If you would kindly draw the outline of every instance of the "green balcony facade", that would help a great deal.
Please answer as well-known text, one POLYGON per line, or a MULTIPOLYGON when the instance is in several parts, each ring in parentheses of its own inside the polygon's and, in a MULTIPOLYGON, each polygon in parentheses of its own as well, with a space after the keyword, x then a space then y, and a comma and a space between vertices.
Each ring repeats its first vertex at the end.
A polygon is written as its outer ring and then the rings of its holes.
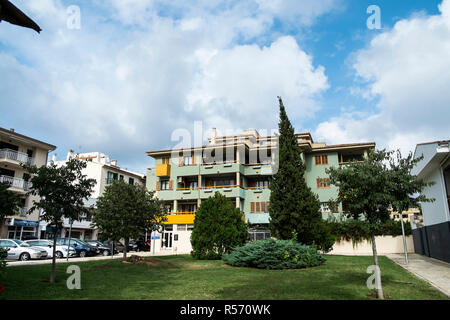
MULTIPOLYGON (((270 186, 266 186, 269 178, 277 168, 265 163, 249 163, 248 154, 254 148, 263 148, 257 145, 259 137, 255 136, 256 143, 245 142, 244 136, 244 143, 233 145, 235 149, 234 160, 212 162, 204 160, 202 151, 206 148, 211 148, 211 144, 188 150, 164 150, 147 152, 148 156, 153 157, 156 168, 149 168, 147 172, 147 190, 155 191, 156 196, 167 204, 172 213, 184 213, 188 207, 188 212, 195 211, 202 201, 213 195, 217 191, 224 195, 235 203, 245 215, 245 219, 251 224, 258 225, 269 223, 268 207, 270 203, 270 186), (174 158, 174 152, 180 154, 174 158)), ((343 210, 341 205, 337 208, 328 208, 328 201, 337 198, 338 190, 335 186, 330 185, 326 172, 326 168, 341 166, 347 159, 358 159, 367 155, 368 151, 375 147, 375 143, 364 143, 327 146, 323 143, 315 143, 309 134, 297 134, 306 168, 305 179, 307 184, 318 197, 323 206, 322 211, 323 217, 339 214, 343 210)))

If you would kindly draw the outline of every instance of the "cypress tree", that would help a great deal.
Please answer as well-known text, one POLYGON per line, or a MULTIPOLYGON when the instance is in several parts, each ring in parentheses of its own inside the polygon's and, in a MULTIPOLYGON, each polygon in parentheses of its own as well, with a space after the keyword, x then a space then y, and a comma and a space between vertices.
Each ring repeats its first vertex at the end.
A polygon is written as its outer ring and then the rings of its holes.
POLYGON ((302 152, 295 135, 294 129, 289 120, 284 106, 281 97, 278 97, 280 110, 279 133, 279 139, 278 143, 279 151, 279 168, 277 173, 270 178, 270 190, 271 190, 269 211, 270 217, 270 222, 269 226, 273 235, 279 239, 291 239, 294 235, 300 243, 308 245, 323 243, 323 238, 327 238, 327 234, 322 219, 320 211, 320 203, 317 197, 306 184, 305 175, 306 168, 301 156, 302 152))

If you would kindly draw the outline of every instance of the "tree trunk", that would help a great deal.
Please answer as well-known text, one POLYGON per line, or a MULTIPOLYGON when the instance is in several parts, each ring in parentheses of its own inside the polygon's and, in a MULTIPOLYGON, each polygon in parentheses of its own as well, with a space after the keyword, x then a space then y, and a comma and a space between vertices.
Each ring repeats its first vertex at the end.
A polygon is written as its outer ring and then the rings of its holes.
POLYGON ((129 242, 129 238, 125 238, 124 245, 123 257, 125 258, 127 257, 127 253, 129 242))
POLYGON ((56 227, 55 229, 53 243, 53 249, 52 264, 52 268, 51 272, 50 283, 54 283, 55 281, 55 275, 56 259, 55 255, 57 238, 57 233, 58 231, 56 227))
POLYGON ((373 255, 374 261, 376 268, 377 266, 376 273, 376 281, 378 294, 378 298, 380 299, 384 299, 383 291, 382 289, 381 276, 379 270, 380 270, 378 262, 378 258, 377 253, 375 238, 375 234, 372 232, 371 236, 373 255))

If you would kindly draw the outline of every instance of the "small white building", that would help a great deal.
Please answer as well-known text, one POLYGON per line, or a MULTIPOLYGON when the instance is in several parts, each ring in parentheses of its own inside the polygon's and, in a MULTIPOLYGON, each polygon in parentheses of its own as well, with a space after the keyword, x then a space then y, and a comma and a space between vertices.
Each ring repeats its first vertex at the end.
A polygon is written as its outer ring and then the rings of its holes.
MULTIPOLYGON (((56 155, 54 155, 52 161, 57 165, 65 165, 67 161, 73 158, 86 161, 87 167, 83 170, 83 174, 97 182, 93 189, 91 197, 86 203, 86 207, 95 207, 98 197, 102 195, 105 190, 106 186, 110 185, 114 180, 123 180, 130 184, 145 185, 145 175, 119 167, 116 160, 112 160, 105 154, 100 152, 84 153, 75 153, 70 149, 64 161, 56 161, 56 155)), ((86 240, 96 240, 98 236, 97 230, 92 227, 89 219, 79 221, 72 221, 71 237, 86 240)), ((60 237, 69 237, 70 223, 67 218, 63 223, 63 227, 60 237)), ((44 231, 50 231, 47 227, 47 223, 41 220, 41 238, 47 238, 52 234, 44 231)))
POLYGON ((450 140, 432 142, 419 144, 415 148, 414 158, 425 157, 413 168, 412 173, 428 182, 434 182, 434 185, 426 188, 422 193, 428 197, 436 200, 434 202, 422 203, 422 208, 423 222, 414 220, 411 222, 413 233, 415 251, 420 254, 448 262, 450 262, 450 155, 450 140))
POLYGON ((39 214, 38 209, 28 215, 28 211, 32 206, 34 201, 38 201, 40 197, 31 195, 28 193, 31 186, 29 173, 23 169, 22 164, 36 165, 38 167, 45 166, 47 162, 48 153, 56 149, 55 146, 18 133, 13 129, 9 129, 0 128, 0 182, 11 184, 9 190, 20 196, 21 204, 15 215, 0 221, 0 238, 19 239, 26 239, 32 237, 38 237, 39 231, 39 214))

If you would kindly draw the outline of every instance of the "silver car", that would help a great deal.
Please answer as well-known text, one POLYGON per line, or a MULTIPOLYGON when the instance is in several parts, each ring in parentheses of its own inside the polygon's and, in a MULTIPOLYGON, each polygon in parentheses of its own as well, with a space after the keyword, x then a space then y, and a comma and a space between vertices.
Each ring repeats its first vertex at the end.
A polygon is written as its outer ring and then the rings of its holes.
MULTIPOLYGON (((53 257, 53 242, 49 240, 42 239, 40 240, 31 240, 23 241, 33 247, 38 247, 41 249, 47 250, 46 251, 48 255, 48 259, 53 257)), ((76 250, 72 248, 68 250, 67 246, 57 245, 56 244, 55 253, 55 257, 59 259, 67 257, 69 252, 69 257, 75 256, 76 254, 76 250)))
POLYGON ((32 259, 42 259, 48 257, 47 251, 41 248, 37 247, 33 247, 26 243, 19 240, 11 239, 0 239, 0 248, 7 250, 7 258, 5 259, 12 260, 19 260, 24 261, 32 259))

